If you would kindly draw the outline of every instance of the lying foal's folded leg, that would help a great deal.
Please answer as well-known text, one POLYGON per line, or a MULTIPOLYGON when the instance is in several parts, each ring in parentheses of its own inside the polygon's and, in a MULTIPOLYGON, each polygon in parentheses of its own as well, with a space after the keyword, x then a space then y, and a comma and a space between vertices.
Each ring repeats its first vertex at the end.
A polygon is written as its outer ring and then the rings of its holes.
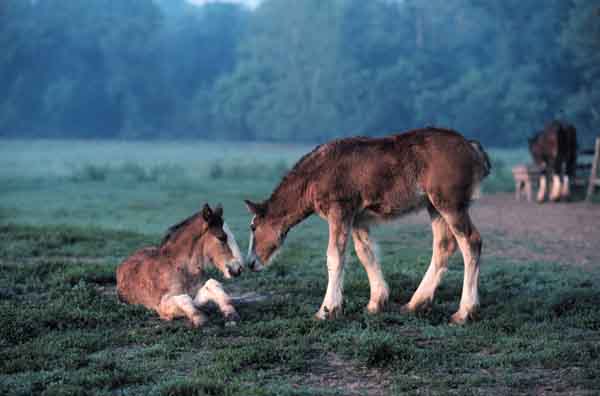
POLYGON ((239 316, 232 304, 230 296, 226 294, 221 284, 217 281, 213 279, 209 279, 198 292, 194 300, 194 304, 197 306, 203 306, 210 302, 215 303, 226 319, 228 321, 239 321, 239 316))
POLYGON ((174 318, 184 316, 188 318, 194 327, 201 327, 207 320, 206 316, 195 307, 190 296, 185 294, 172 296, 168 295, 162 297, 158 312, 161 318, 167 320, 171 320, 174 318))

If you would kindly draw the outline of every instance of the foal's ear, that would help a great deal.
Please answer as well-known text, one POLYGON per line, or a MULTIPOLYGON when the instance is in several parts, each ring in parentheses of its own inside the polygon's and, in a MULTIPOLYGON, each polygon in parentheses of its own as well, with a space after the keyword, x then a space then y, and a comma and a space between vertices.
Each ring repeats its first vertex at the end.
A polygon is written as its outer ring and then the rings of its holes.
POLYGON ((223 209, 221 204, 219 202, 215 208, 213 212, 213 215, 217 217, 221 217, 222 219, 223 213, 223 209))
POLYGON ((207 204, 206 203, 203 207, 202 212, 202 216, 204 220, 208 222, 211 218, 213 216, 213 212, 209 205, 207 204))
POLYGON ((255 203, 249 200, 244 200, 245 203, 250 213, 257 215, 263 215, 265 211, 264 205, 259 203, 255 203))

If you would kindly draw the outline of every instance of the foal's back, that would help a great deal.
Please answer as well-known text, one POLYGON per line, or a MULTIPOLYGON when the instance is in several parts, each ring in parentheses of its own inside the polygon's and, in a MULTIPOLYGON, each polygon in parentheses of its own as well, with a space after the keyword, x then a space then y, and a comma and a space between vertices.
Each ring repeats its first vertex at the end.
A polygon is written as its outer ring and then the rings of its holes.
POLYGON ((447 202, 458 207, 469 201, 477 185, 489 170, 483 152, 473 143, 454 131, 437 128, 427 128, 380 138, 357 137, 337 140, 323 145, 316 149, 300 162, 298 167, 295 171, 296 175, 302 175, 313 183, 313 193, 318 201, 346 201, 355 202, 359 206, 368 207, 384 217, 392 217, 405 211, 424 204, 427 195, 438 197, 440 202, 447 202))
POLYGON ((148 247, 139 250, 131 256, 117 268, 117 292, 120 300, 131 304, 139 304, 151 309, 155 309, 159 306, 162 296, 170 291, 170 287, 173 283, 173 271, 167 259, 159 254, 159 249, 155 247, 148 247))

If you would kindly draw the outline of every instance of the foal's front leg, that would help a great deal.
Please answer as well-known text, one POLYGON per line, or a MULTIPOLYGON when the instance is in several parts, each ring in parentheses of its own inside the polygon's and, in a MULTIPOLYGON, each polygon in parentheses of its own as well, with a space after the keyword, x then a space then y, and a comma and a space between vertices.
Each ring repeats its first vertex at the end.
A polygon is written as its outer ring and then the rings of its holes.
POLYGON ((186 316, 190 321, 194 327, 201 327, 207 320, 206 316, 197 309, 196 309, 190 296, 186 294, 181 294, 179 295, 167 295, 163 296, 158 307, 158 312, 161 318, 165 320, 171 320, 177 317, 186 316))
POLYGON ((326 319, 338 317, 342 313, 343 293, 343 285, 345 250, 351 226, 351 222, 347 219, 343 218, 340 211, 333 211, 328 217, 329 227, 329 240, 327 254, 328 284, 324 300, 321 307, 316 315, 316 319, 326 319))
POLYGON ((239 321, 239 315, 232 304, 230 296, 225 292, 220 282, 213 279, 209 279, 198 292, 193 302, 197 306, 203 306, 210 302, 215 303, 226 319, 228 321, 239 321))

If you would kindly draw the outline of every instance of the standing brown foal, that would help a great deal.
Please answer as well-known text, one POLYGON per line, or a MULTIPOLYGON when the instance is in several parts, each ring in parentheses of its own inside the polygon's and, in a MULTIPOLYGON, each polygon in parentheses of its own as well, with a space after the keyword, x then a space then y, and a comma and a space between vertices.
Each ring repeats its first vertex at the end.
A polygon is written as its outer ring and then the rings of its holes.
POLYGON ((329 242, 327 252, 328 286, 323 303, 316 316, 321 319, 337 316, 341 312, 342 302, 344 259, 347 242, 352 237, 357 255, 365 269, 370 282, 371 294, 367 308, 370 313, 379 312, 388 300, 389 290, 376 255, 376 248, 369 231, 371 225, 391 220, 424 207, 430 213, 433 235, 433 253, 430 265, 421 283, 404 310, 415 311, 431 303, 438 285, 447 266, 448 259, 458 247, 463 255, 465 268, 462 295, 459 310, 450 318, 453 323, 464 323, 475 313, 478 303, 479 261, 482 243, 479 233, 471 221, 468 211, 470 201, 477 192, 480 182, 490 171, 489 159, 478 142, 467 140, 455 131, 434 128, 425 128, 383 138, 358 137, 336 140, 319 146, 303 157, 285 177, 269 198, 261 203, 245 202, 253 214, 248 262, 251 269, 258 270, 269 263, 283 243, 288 230, 315 212, 329 223, 329 242))
POLYGON ((146 247, 136 252, 122 263, 117 269, 117 294, 122 301, 133 304, 140 304, 157 312, 162 319, 168 320, 185 315, 195 327, 201 326, 206 320, 205 315, 196 308, 211 301, 215 303, 228 320, 237 320, 238 316, 229 296, 225 293, 220 283, 212 278, 204 283, 203 270, 210 262, 222 272, 226 279, 239 275, 242 269, 242 257, 233 235, 223 221, 221 208, 217 207, 214 211, 206 204, 201 211, 170 228, 159 247, 146 247))

